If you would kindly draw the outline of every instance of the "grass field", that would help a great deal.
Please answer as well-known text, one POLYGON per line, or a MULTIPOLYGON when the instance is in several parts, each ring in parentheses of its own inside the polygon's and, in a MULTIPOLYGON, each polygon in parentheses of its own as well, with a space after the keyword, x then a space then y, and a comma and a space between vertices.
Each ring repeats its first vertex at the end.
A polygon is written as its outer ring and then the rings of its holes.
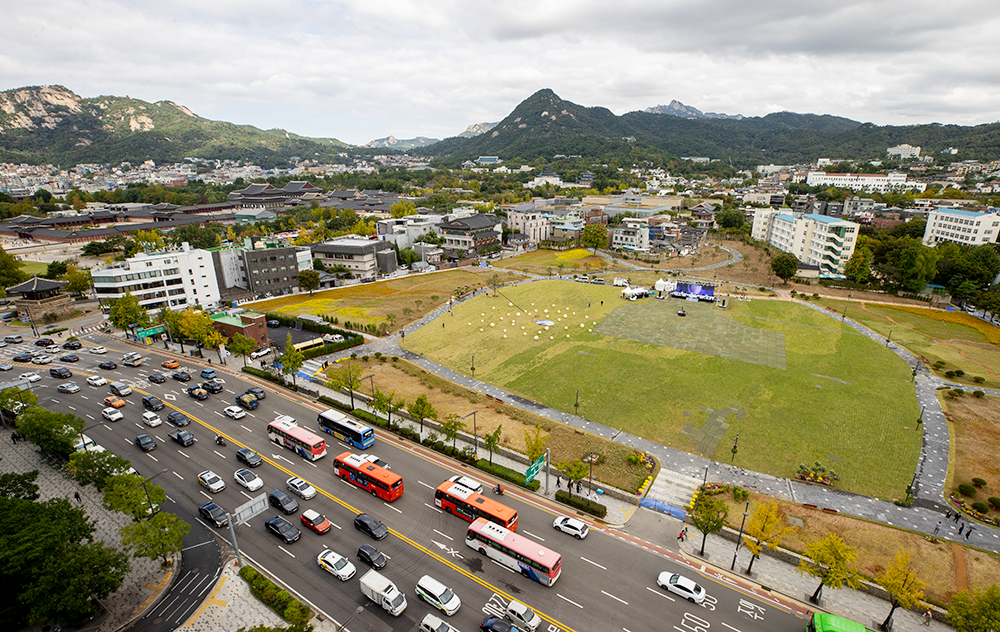
POLYGON ((48 264, 44 262, 32 261, 24 261, 20 269, 30 277, 43 274, 47 271, 48 264))
POLYGON ((676 316, 679 300, 623 302, 617 288, 561 281, 543 281, 505 289, 502 296, 481 296, 454 307, 454 315, 406 337, 406 347, 465 374, 475 354, 476 377, 557 409, 571 411, 579 388, 581 415, 596 422, 691 452, 712 448, 703 455, 729 462, 733 439, 740 433, 737 464, 754 470, 792 477, 801 463, 822 462, 841 476, 840 488, 885 498, 902 497, 914 469, 922 437, 914 424, 919 413, 906 364, 888 350, 826 316, 794 303, 758 300, 732 303, 727 311, 697 305, 686 319, 676 316), (722 355, 732 346, 774 345, 783 340, 785 367, 722 355), (718 354, 685 350, 684 335, 700 323, 710 330, 740 332, 740 340, 710 340, 711 334, 701 334, 701 343, 711 342, 718 354), (641 321, 629 326, 630 313, 642 311, 641 321), (553 321, 547 329, 533 321, 543 319, 553 321), (747 343, 746 334, 766 342, 747 343), (619 324, 601 334, 616 318, 619 324))
MULTIPOLYGON (((291 316, 306 314, 336 317, 341 324, 347 321, 364 325, 388 322, 392 331, 420 318, 447 302, 458 288, 479 289, 488 284, 495 271, 470 267, 433 273, 413 275, 372 283, 353 285, 317 292, 312 295, 298 294, 271 299, 253 304, 252 309, 262 312, 275 312, 291 316)), ((524 277, 507 273, 499 273, 504 282, 524 277)))
POLYGON ((536 250, 517 257, 495 261, 492 265, 498 268, 514 270, 545 276, 560 274, 589 273, 610 267, 607 261, 602 257, 593 254, 590 250, 579 248, 567 251, 536 250))

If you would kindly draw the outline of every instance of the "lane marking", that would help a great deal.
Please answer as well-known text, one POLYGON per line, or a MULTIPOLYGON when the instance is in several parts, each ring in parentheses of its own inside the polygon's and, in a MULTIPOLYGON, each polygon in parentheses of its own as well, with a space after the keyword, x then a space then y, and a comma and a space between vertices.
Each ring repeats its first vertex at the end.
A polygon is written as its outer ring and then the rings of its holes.
POLYGON ((603 570, 607 570, 607 568, 606 567, 601 565, 586 558, 581 556, 580 559, 593 565, 603 570))
POLYGON ((185 480, 183 477, 176 472, 174 472, 176 471, 172 472, 174 476, 181 480, 185 480))
POLYGON ((439 513, 444 513, 442 510, 432 505, 425 503, 423 503, 425 507, 427 507, 439 513))
POLYGON ((402 510, 398 509, 395 507, 386 502, 383 502, 384 505, 389 508, 392 509, 398 513, 403 514, 402 510))
POLYGON ((661 590, 655 590, 647 586, 646 589, 649 591, 673 602, 677 601, 665 593, 661 590))
POLYGON ((573 601, 562 595, 557 593, 557 596, 567 602, 578 607, 578 608, 583 609, 583 606, 573 601))
POLYGON ((525 530, 522 530, 522 534, 523 533, 540 541, 544 543, 545 539, 530 532, 525 530))
POLYGON ((629 603, 603 590, 601 590, 602 594, 604 594, 609 597, 618 601, 623 604, 627 606, 628 604, 629 603))
POLYGON ((293 558, 297 557, 295 555, 291 553, 283 547, 279 545, 278 548, 285 552, 288 555, 293 558))
POLYGON ((441 532, 436 529, 432 530, 441 536, 453 541, 455 539, 450 536, 441 532))
POLYGON ((423 481, 418 480, 417 482, 427 488, 427 489, 436 490, 436 488, 423 482, 423 481))

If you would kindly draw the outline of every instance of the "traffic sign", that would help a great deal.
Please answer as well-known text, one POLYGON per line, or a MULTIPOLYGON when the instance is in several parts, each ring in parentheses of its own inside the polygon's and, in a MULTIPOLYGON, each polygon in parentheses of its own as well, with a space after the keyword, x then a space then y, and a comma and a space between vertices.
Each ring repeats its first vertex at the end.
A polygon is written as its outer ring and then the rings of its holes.
POLYGON ((545 461, 545 455, 543 454, 539 459, 528 467, 525 476, 525 485, 530 484, 531 481, 535 479, 545 461))
POLYGON ((164 333, 165 329, 163 324, 149 328, 136 330, 136 336, 140 338, 152 336, 158 334, 164 333))

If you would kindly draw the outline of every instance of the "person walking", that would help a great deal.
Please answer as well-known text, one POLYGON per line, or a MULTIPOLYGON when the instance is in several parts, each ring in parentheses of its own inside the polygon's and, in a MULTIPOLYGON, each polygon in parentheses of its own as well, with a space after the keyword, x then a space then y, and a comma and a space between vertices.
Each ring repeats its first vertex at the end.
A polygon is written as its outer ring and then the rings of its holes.
POLYGON ((583 493, 582 492, 582 485, 580 481, 577 481, 576 490, 577 494, 583 493))
POLYGON ((965 538, 968 542, 969 538, 969 537, 974 527, 971 524, 965 534, 965 538))
POLYGON ((561 476, 558 476, 557 474, 557 488, 561 488, 561 476))
POLYGON ((956 508, 954 516, 954 522, 957 523, 959 522, 960 514, 958 510, 956 508))
POLYGON ((83 501, 81 496, 79 492, 77 491, 75 492, 74 493, 74 497, 76 501, 82 504, 83 501))
POLYGON ((679 543, 684 541, 684 535, 685 537, 684 529, 682 529, 679 533, 677 537, 677 539, 679 543))
POLYGON ((929 608, 924 611, 922 618, 922 625, 929 626, 932 619, 932 613, 929 608))
POLYGON ((933 535, 938 535, 941 527, 942 523, 941 521, 938 521, 933 531, 933 535))

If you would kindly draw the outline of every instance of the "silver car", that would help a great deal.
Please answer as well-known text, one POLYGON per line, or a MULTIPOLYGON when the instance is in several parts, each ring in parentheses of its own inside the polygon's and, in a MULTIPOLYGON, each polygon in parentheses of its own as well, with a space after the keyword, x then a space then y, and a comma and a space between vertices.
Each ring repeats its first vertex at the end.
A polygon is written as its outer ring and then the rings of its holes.
POLYGON ((288 490, 300 496, 304 500, 312 499, 316 494, 315 488, 307 482, 300 478, 296 477, 291 477, 286 482, 286 486, 288 490))

